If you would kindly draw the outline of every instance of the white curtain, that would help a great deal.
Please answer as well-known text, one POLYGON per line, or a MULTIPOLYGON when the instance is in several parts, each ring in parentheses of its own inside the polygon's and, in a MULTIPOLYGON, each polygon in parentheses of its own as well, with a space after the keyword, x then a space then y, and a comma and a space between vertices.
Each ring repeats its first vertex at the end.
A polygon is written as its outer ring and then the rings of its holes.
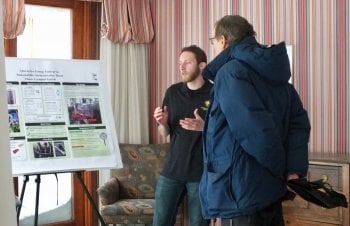
MULTIPOLYGON (((2 204, 0 206, 0 213, 1 225, 16 226, 16 215, 14 189, 12 174, 11 162, 9 140, 9 135, 7 127, 8 123, 7 101, 6 98, 6 87, 5 66, 4 62, 3 27, 3 12, 4 11, 0 10, 0 38, 2 41, 0 45, 0 124, 4 126, 1 131, 0 138, 1 149, 0 154, 0 176, 1 180, 0 193, 0 199, 2 204)), ((0 1, 0 9, 4 8, 3 7, 3 1, 0 1)))
POLYGON ((148 64, 149 49, 148 44, 115 44, 106 39, 101 39, 101 52, 100 56, 102 67, 107 78, 111 99, 112 108, 119 142, 122 143, 149 143, 149 83, 149 62, 148 64))
MULTIPOLYGON (((104 38, 101 41, 100 57, 103 73, 108 78, 106 78, 110 94, 112 107, 118 139, 119 143, 138 143, 142 144, 149 143, 149 59, 149 44, 116 44, 104 38)), ((109 170, 101 170, 99 179, 101 184, 109 179, 109 170)))

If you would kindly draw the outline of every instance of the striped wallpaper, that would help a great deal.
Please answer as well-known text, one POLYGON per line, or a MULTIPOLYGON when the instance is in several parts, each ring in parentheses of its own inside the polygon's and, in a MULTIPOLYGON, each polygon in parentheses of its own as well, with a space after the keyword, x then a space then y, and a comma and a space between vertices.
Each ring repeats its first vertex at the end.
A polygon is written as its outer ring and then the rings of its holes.
MULTIPOLYGON (((195 44, 201 47, 207 52, 209 60, 213 59, 213 50, 208 40, 213 34, 213 25, 216 20, 227 14, 238 14, 247 18, 253 25, 257 33, 257 38, 261 43, 271 44, 283 41, 293 46, 293 82, 301 97, 305 107, 309 113, 312 127, 310 143, 310 151, 319 152, 350 153, 350 92, 349 88, 350 84, 349 70, 350 64, 350 45, 349 41, 350 23, 350 3, 345 0, 151 0, 151 4, 156 37, 151 45, 151 115, 153 115, 153 109, 161 103, 166 88, 172 83, 179 81, 177 63, 179 52, 183 46, 195 44)), ((151 118, 151 142, 159 141, 154 120, 151 118)))

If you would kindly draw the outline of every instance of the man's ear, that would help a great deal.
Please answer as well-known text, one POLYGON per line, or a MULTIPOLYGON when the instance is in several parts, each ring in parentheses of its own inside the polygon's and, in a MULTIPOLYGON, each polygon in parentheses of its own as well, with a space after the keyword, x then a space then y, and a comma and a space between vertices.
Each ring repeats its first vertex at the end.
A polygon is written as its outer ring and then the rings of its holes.
POLYGON ((201 62, 199 65, 199 68, 202 70, 205 68, 206 64, 205 62, 201 62))
POLYGON ((219 41, 219 42, 223 49, 227 48, 229 46, 226 38, 224 37, 226 36, 221 35, 219 41))

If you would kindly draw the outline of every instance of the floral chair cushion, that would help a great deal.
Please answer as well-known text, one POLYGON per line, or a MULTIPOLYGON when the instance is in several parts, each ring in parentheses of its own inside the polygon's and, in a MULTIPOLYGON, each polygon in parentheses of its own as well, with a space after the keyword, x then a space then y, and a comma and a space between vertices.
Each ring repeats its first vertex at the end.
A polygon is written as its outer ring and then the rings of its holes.
MULTIPOLYGON (((123 165, 123 169, 111 169, 111 180, 107 182, 98 189, 98 193, 100 197, 101 204, 101 214, 105 222, 109 224, 151 224, 153 219, 155 189, 157 177, 160 175, 168 150, 169 144, 119 144, 123 165)), ((182 205, 176 220, 176 225, 181 225, 182 219, 182 205)))
POLYGON ((168 144, 151 144, 147 145, 129 144, 120 144, 121 155, 123 164, 123 168, 119 169, 113 169, 111 172, 111 176, 118 179, 119 185, 119 199, 154 198, 155 189, 157 177, 158 177, 163 166, 167 152, 168 144))

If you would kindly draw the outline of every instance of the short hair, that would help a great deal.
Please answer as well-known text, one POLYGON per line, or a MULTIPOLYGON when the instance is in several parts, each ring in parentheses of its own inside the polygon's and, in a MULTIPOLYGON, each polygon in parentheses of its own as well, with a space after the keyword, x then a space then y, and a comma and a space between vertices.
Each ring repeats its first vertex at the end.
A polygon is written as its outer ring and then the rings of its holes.
POLYGON ((203 62, 207 63, 207 56, 206 54, 202 49, 195 45, 190 45, 190 46, 182 48, 181 53, 186 52, 192 52, 194 55, 198 64, 202 63, 203 62))
POLYGON ((227 15, 219 19, 215 24, 215 36, 216 38, 221 36, 225 37, 229 45, 231 45, 241 40, 246 37, 251 36, 255 36, 256 32, 254 31, 253 27, 245 18, 238 15, 227 15))

